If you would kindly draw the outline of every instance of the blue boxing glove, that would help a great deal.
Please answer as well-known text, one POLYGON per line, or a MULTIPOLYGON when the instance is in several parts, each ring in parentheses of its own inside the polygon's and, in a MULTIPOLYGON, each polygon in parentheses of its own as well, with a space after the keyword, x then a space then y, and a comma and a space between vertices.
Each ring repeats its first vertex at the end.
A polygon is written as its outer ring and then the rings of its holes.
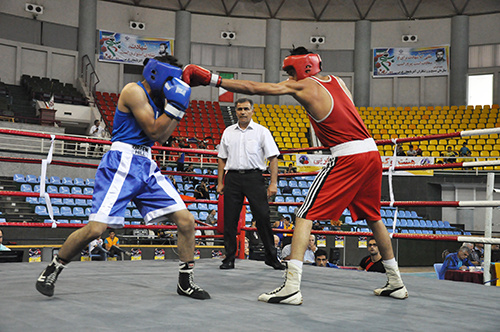
POLYGON ((178 78, 173 78, 166 81, 163 88, 163 91, 166 99, 164 112, 168 116, 179 121, 182 119, 185 114, 185 110, 188 108, 190 99, 191 90, 190 86, 178 78))

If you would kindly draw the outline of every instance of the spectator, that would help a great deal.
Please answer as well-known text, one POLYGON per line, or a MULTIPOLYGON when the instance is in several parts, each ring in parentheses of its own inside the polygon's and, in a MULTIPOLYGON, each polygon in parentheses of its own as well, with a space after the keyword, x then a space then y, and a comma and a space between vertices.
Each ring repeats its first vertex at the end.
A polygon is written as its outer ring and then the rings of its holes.
MULTIPOLYGON (((304 260, 303 258, 304 263, 308 263, 310 264, 314 263, 315 259, 314 254, 315 253, 317 249, 315 241, 315 235, 311 234, 309 238, 309 243, 304 255, 304 260)), ((286 246, 285 246, 282 251, 282 256, 284 260, 286 260, 290 259, 291 249, 291 244, 286 246)))
POLYGON ((469 266, 473 266, 473 265, 468 258, 470 254, 470 249, 466 246, 461 246, 458 252, 448 254, 445 259, 439 273, 439 279, 444 281, 446 271, 451 270, 467 270, 469 266))
MULTIPOLYGON (((198 184, 198 180, 191 176, 183 176, 183 182, 185 182, 192 183, 194 187, 195 186, 198 184)), ((185 173, 191 173, 195 174, 194 167, 192 164, 190 165, 189 165, 187 169, 184 170, 185 173)))
POLYGON ((482 260, 483 262, 484 254, 484 244, 482 243, 476 243, 474 247, 471 251, 470 260, 476 265, 481 265, 482 260))
POLYGON ((325 267, 338 268, 338 266, 329 262, 328 263, 327 255, 326 251, 322 249, 318 249, 315 253, 315 261, 312 265, 320 267, 325 267))
POLYGON ((466 146, 466 142, 463 142, 463 144, 459 151, 459 156, 470 156, 471 150, 466 146))
POLYGON ((396 152, 396 156, 406 156, 405 152, 404 151, 402 146, 400 145, 398 145, 397 148, 396 152))
POLYGON ((282 249, 280 245, 280 238, 275 234, 273 235, 274 241, 274 247, 275 245, 278 260, 280 260, 281 262, 282 256, 281 258, 282 253, 282 249))
POLYGON ((418 156, 422 156, 423 152, 421 148, 417 146, 416 149, 416 155, 418 156))
POLYGON ((0 230, 0 251, 10 251, 12 250, 4 245, 3 244, 3 232, 4 231, 0 230))
POLYGON ((443 154, 445 158, 443 160, 444 163, 454 163, 456 160, 457 155, 455 151, 453 151, 451 146, 448 146, 447 149, 443 154))
POLYGON ((406 153, 407 156, 417 156, 417 150, 414 150, 414 146, 411 144, 409 145, 409 149, 406 153))
MULTIPOLYGON (((209 213, 205 221, 209 226, 216 226, 217 222, 217 219, 215 218, 216 212, 215 208, 214 210, 213 208, 209 213)), ((214 230, 206 230, 204 231, 205 235, 215 235, 215 234, 214 230)), ((214 241, 213 240, 212 241, 208 241, 205 243, 209 246, 213 246, 214 245, 214 241)))
MULTIPOLYGON (((284 216, 280 216, 282 217, 274 223, 273 228, 278 229, 285 229, 285 218, 284 216)), ((278 236, 280 243, 282 242, 284 235, 282 232, 278 232, 274 235, 278 236)))
POLYGON ((379 251, 375 238, 370 237, 367 243, 367 248, 369 255, 365 257, 361 260, 359 265, 358 270, 364 270, 370 272, 375 272, 386 273, 384 266, 382 263, 382 257, 379 251))
POLYGON ((297 173, 297 169, 293 166, 293 163, 289 163, 288 166, 287 171, 286 169, 285 173, 297 173))
POLYGON ((100 256, 100 260, 104 261, 106 259, 106 255, 107 255, 111 254, 107 250, 103 248, 103 241, 100 235, 98 238, 90 242, 89 247, 89 253, 92 255, 98 255, 100 256))
POLYGON ((171 175, 168 175, 168 177, 175 189, 178 191, 177 183, 173 175, 169 174, 171 175))
POLYGON ((179 172, 184 172, 184 170, 185 154, 183 151, 179 157, 176 162, 176 170, 179 172))
POLYGON ((317 231, 323 230, 323 228, 320 223, 319 221, 314 221, 313 225, 312 226, 312 230, 319 230, 317 231))
POLYGON ((205 183, 207 182, 205 181, 207 180, 203 179, 200 184, 196 186, 194 193, 194 197, 197 199, 209 199, 209 195, 208 190, 205 183))
MULTIPOLYGON (((100 125, 100 120, 96 119, 93 126, 91 127, 89 131, 89 135, 94 139, 102 139, 103 129, 100 125)), ((102 151, 102 148, 96 143, 92 143, 90 149, 90 151, 95 153, 97 151, 102 151)))
POLYGON ((121 257, 121 253, 125 253, 127 256, 131 256, 131 253, 121 248, 120 247, 119 243, 119 239, 116 235, 115 231, 111 230, 109 232, 109 236, 105 239, 104 244, 106 249, 109 253, 112 256, 116 255, 120 257, 121 257))
MULTIPOLYGON (((283 241, 282 245, 283 247, 286 245, 290 244, 292 239, 293 233, 283 233, 283 241)), ((284 229, 287 230, 293 230, 294 226, 291 222, 291 220, 289 216, 285 216, 287 217, 284 217, 284 229)))

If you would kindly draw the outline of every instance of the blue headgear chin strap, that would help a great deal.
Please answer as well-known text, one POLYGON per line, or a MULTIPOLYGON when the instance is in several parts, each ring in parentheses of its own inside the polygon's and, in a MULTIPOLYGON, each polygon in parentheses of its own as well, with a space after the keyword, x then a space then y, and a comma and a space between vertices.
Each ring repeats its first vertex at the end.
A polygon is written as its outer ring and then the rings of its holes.
POLYGON ((182 69, 178 67, 152 59, 150 59, 144 68, 143 72, 143 76, 153 91, 161 91, 165 82, 166 82, 169 77, 175 77, 181 79, 182 73, 182 69))

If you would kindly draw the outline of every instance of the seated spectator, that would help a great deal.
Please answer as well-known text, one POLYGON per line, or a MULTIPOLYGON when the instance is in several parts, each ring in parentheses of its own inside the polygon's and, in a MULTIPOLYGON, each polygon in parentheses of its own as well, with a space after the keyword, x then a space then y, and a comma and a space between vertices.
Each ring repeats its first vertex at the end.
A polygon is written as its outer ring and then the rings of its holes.
POLYGON ((445 151, 443 155, 445 158, 443 159, 444 163, 454 163, 456 160, 457 155, 455 151, 453 151, 451 146, 448 146, 446 151, 445 151))
MULTIPOLYGON (((183 182, 192 183, 194 187, 195 186, 198 184, 198 180, 191 176, 183 176, 183 182)), ((193 165, 189 165, 184 171, 186 173, 191 173, 195 174, 194 167, 193 165)))
POLYGON ((297 173, 297 169, 293 166, 293 163, 289 163, 288 166, 287 170, 285 170, 285 173, 297 173))
POLYGON ((416 149, 416 155, 418 156, 422 156, 423 152, 421 148, 417 146, 416 149))
MULTIPOLYGON (((215 209, 212 209, 209 213, 205 221, 209 226, 216 226, 217 222, 217 221, 216 217, 215 219, 216 211, 215 209)), ((215 235, 215 234, 214 230, 205 230, 204 233, 206 235, 215 235)), ((207 245, 209 246, 213 246, 214 244, 214 242, 212 238, 211 240, 206 242, 207 245)), ((246 240, 248 240, 247 237, 246 240)))
POLYGON ((314 253, 315 257, 315 261, 312 265, 314 266, 323 267, 340 268, 338 266, 329 262, 328 263, 327 255, 326 251, 322 249, 319 249, 314 253))
MULTIPOLYGON (((286 245, 290 244, 292 240, 293 233, 283 233, 283 237, 282 241, 283 241, 282 245, 283 247, 286 245)), ((285 218, 284 216, 284 229, 287 230, 292 230, 294 229, 294 225, 291 222, 291 221, 290 217, 286 216, 285 218)))
POLYGON ((282 250, 280 245, 280 241, 279 237, 275 234, 273 235, 274 241, 274 245, 276 249, 277 255, 278 260, 281 261, 282 259, 282 250))
POLYGON ((407 156, 417 156, 417 150, 414 150, 414 146, 411 144, 409 145, 409 149, 406 153, 407 156))
POLYGON ((400 145, 398 145, 397 148, 396 152, 396 156, 406 156, 405 152, 404 151, 402 146, 400 145))
POLYGON ((194 197, 197 199, 209 199, 209 195, 208 190, 206 186, 206 181, 207 180, 203 179, 200 184, 196 186, 194 193, 194 197))
POLYGON ((0 251, 10 251, 12 250, 4 245, 3 244, 3 232, 4 231, 0 230, 0 251))
POLYGON ((117 256, 121 257, 121 253, 125 253, 127 256, 131 256, 131 253, 121 248, 120 247, 119 243, 119 239, 116 235, 115 231, 111 230, 109 232, 109 236, 106 238, 104 242, 106 250, 108 251, 111 256, 117 255, 117 256))
MULTIPOLYGON (((317 249, 315 241, 315 235, 311 234, 309 239, 309 243, 305 253, 304 256, 303 262, 307 264, 310 264, 314 263, 315 259, 314 254, 317 250, 317 249)), ((290 259, 291 251, 291 244, 290 244, 288 245, 287 245, 283 248, 282 253, 283 260, 288 260, 290 259)))
POLYGON ((99 237, 91 242, 90 241, 89 248, 89 253, 92 255, 98 255, 100 256, 100 260, 105 260, 107 254, 110 254, 107 250, 103 248, 103 241, 100 235, 99 237))
POLYGON ((459 156, 468 156, 471 151, 466 145, 466 142, 463 142, 463 146, 460 148, 459 152, 459 156))
POLYGON ((469 266, 473 266, 473 265, 468 258, 470 254, 470 249, 466 246, 461 246, 458 252, 448 254, 445 259, 441 268, 439 272, 439 279, 444 281, 446 271, 451 270, 467 270, 469 266))
POLYGON ((370 254, 362 259, 359 265, 358 270, 364 270, 370 272, 375 272, 386 273, 384 266, 382 263, 382 257, 379 251, 375 238, 370 237, 367 242, 367 249, 370 254))
MULTIPOLYGON (((282 217, 278 220, 274 222, 273 228, 278 229, 285 229, 285 218, 284 216, 280 216, 282 217)), ((280 244, 281 243, 283 239, 284 235, 282 232, 277 232, 276 235, 279 239, 280 244)))
POLYGON ((473 262, 476 265, 480 265, 484 258, 484 244, 482 243, 476 243, 474 247, 471 251, 470 259, 471 261, 475 261, 479 262, 477 264, 473 262))
POLYGON ((181 153, 181 154, 177 160, 176 163, 176 170, 179 172, 184 172, 184 171, 185 153, 181 153))

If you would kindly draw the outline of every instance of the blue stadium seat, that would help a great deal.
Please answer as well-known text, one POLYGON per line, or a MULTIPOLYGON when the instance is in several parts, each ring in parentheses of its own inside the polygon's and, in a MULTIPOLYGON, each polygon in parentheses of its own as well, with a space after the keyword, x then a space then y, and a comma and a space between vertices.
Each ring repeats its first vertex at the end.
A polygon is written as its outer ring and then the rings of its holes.
POLYGON ((288 213, 288 207, 286 206, 278 206, 278 212, 282 214, 284 213, 288 213))
POLYGON ((424 221, 425 223, 425 227, 428 228, 433 228, 433 225, 431 220, 426 220, 424 221))
POLYGON ((295 189, 292 189, 292 195, 295 196, 301 196, 302 194, 302 193, 301 189, 297 188, 293 188, 295 189))
POLYGON ((305 198, 306 197, 301 196, 297 196, 296 198, 296 202, 304 202, 305 198))
POLYGON ((194 218, 194 219, 199 220, 198 213, 197 211, 190 211, 194 218))
POLYGON ((87 206, 92 206, 92 199, 87 199, 87 206))
POLYGON ((78 198, 76 199, 75 200, 75 205, 80 206, 82 207, 87 206, 87 201, 86 199, 82 199, 78 198))
POLYGON ((127 218, 131 218, 132 216, 131 212, 128 208, 127 210, 126 208, 124 217, 127 218))
POLYGON ((83 178, 77 178, 79 177, 75 178, 73 182, 74 182, 74 185, 79 186, 85 186, 85 180, 84 182, 83 178))
POLYGON ((298 186, 298 185, 297 181, 293 180, 290 180, 288 183, 291 188, 297 188, 298 186))
POLYGON ((407 227, 408 226, 407 223, 406 219, 400 219, 402 220, 398 220, 396 225, 399 226, 403 227, 407 227))
POLYGON ((404 220, 406 220, 406 223, 407 227, 413 227, 415 226, 412 219, 407 219, 407 220, 405 219, 401 219, 402 223, 404 220))
POLYGON ((189 209, 187 210, 193 211, 197 211, 198 209, 197 203, 190 203, 187 208, 189 209))
POLYGON ((34 175, 29 174, 27 175, 26 176, 26 182, 30 183, 35 184, 39 183, 38 178, 38 177, 34 175))
POLYGON ((439 230, 436 230, 435 233, 436 235, 440 235, 443 233, 439 230))
POLYGON ((413 218, 411 214, 411 211, 404 211, 405 216, 403 217, 408 218, 413 218))
POLYGON ((86 195, 93 195, 94 190, 93 189, 92 187, 85 187, 83 191, 83 194, 86 195))
POLYGON ((308 189, 309 187, 307 182, 302 180, 300 181, 298 181, 298 187, 300 188, 304 188, 308 189))
POLYGON ((85 185, 88 186, 89 186, 93 187, 95 184, 95 179, 91 178, 87 178, 85 181, 85 185))
MULTIPOLYGON (((83 194, 81 187, 79 187, 73 186, 75 187, 71 187, 71 194, 74 194, 79 195, 83 194)), ((62 188, 64 187, 60 187, 60 191, 61 189, 62 188)))
POLYGON ((26 180, 23 174, 14 174, 13 178, 13 182, 14 181, 18 183, 26 183, 26 180))
POLYGON ((60 210, 58 206, 53 206, 52 208, 53 212, 53 215, 56 216, 61 216, 60 210))
POLYGON ((62 180, 62 184, 65 185, 69 186, 73 186, 73 179, 69 177, 63 177, 62 180))
POLYGON ((33 189, 33 191, 39 193, 40 191, 40 185, 35 185, 33 189))
POLYGON ((208 207, 207 203, 198 203, 198 210, 208 211, 208 207))
POLYGON ((50 183, 56 185, 60 185, 61 183, 61 181, 59 177, 57 176, 51 176, 50 179, 50 183))
POLYGON ((416 212, 417 211, 411 211, 411 217, 415 219, 416 218, 420 218, 416 212))
POLYGON ((408 230, 404 229, 400 231, 402 232, 400 233, 407 233, 405 234, 409 233, 408 230))
POLYGON ((138 218, 142 219, 143 218, 138 209, 134 209, 133 211, 132 209, 132 218, 138 218))
POLYGON ((345 219, 345 223, 348 224, 352 224, 352 217, 348 216, 346 216, 345 219))
POLYGON ((298 207, 296 206, 289 206, 288 209, 288 213, 294 214, 292 213, 294 213, 296 208, 298 207))
POLYGON ((384 209, 381 209, 380 211, 381 217, 386 217, 386 213, 384 209))
POLYGON ((35 207, 35 213, 39 215, 40 216, 48 216, 49 214, 49 212, 47 212, 47 207, 44 205, 38 205, 36 206, 35 207))
POLYGON ((437 228, 439 228, 438 222, 436 220, 432 220, 432 227, 437 228))
POLYGON ((418 222, 420 223, 420 227, 424 228, 428 227, 427 224, 426 220, 422 219, 414 219, 414 223, 418 222))
MULTIPOLYGON (((50 184, 50 181, 48 177, 46 175, 45 180, 45 184, 50 184)), ((38 176, 38 183, 40 183, 42 179, 41 176, 38 176)))
POLYGON ((199 220, 204 221, 206 220, 209 214, 207 211, 200 211, 199 214, 199 220))
POLYGON ((385 217, 393 217, 394 214, 392 210, 386 209, 385 212, 385 217))
POLYGON ((253 217, 254 216, 250 213, 247 213, 245 216, 245 222, 251 222, 253 217))
POLYGON ((39 204, 38 201, 38 197, 26 197, 26 202, 30 204, 39 204))
POLYGON ((288 181, 286 180, 279 180, 278 183, 278 187, 282 188, 288 186, 288 181))
POLYGON ((350 214, 350 210, 346 208, 343 212, 342 214, 348 216, 352 215, 350 214))
POLYGON ((443 221, 445 229, 446 228, 451 228, 451 226, 449 222, 447 221, 443 221))
POLYGON ((201 169, 199 168, 194 168, 193 171, 197 174, 202 174, 203 173, 201 169))
MULTIPOLYGON (((50 194, 53 193, 57 193, 59 192, 57 187, 53 185, 48 185, 46 189, 46 192, 50 194)), ((69 195, 69 192, 68 193, 69 195)))
POLYGON ((21 192, 33 192, 32 187, 30 184, 22 184, 20 188, 21 192))
POLYGON ((130 224, 133 225, 139 225, 142 223, 139 221, 131 221, 130 224))
POLYGON ((440 228, 445 228, 445 226, 443 222, 444 221, 438 220, 440 221, 437 221, 439 229, 440 228))
POLYGON ((73 208, 73 215, 76 217, 84 217, 86 216, 84 211, 83 207, 81 207, 77 206, 73 208))
POLYGON ((68 206, 63 206, 60 208, 60 212, 62 216, 73 216, 73 214, 71 208, 68 206))
MULTIPOLYGON (((69 187, 65 186, 60 186, 59 189, 59 193, 64 194, 70 194, 71 192, 69 187)), ((79 187, 75 187, 73 188, 77 188, 79 187)))
POLYGON ((209 193, 209 199, 211 200, 215 200, 213 201, 217 200, 217 197, 215 193, 209 193))
POLYGON ((308 192, 308 189, 302 189, 302 196, 307 196, 308 192))
POLYGON ((75 202, 73 198, 64 198, 63 201, 63 205, 70 206, 75 206, 75 202))
MULTIPOLYGON (((61 198, 51 198, 51 204, 54 205, 67 205, 63 203, 63 199, 61 198)), ((45 204, 45 201, 43 197, 43 202, 41 202, 41 204, 45 204)))
POLYGON ((283 196, 276 196, 275 198, 275 202, 284 202, 285 200, 283 196))
POLYGON ((209 211, 214 210, 218 211, 217 210, 218 208, 217 204, 208 204, 209 211))
POLYGON ((73 219, 74 220, 70 220, 70 224, 81 224, 81 220, 77 220, 73 219))
POLYGON ((398 210, 397 214, 398 218, 405 218, 405 212, 400 210, 398 210))
POLYGON ((182 176, 178 175, 175 175, 173 176, 177 184, 182 183, 183 181, 182 176))
POLYGON ((290 196, 285 198, 285 202, 295 202, 295 198, 290 196))
POLYGON ((66 219, 59 219, 56 221, 60 224, 67 224, 70 222, 66 219))
POLYGON ((89 207, 85 208, 85 216, 88 216, 86 217, 90 216, 91 212, 91 208, 87 208, 89 207))

